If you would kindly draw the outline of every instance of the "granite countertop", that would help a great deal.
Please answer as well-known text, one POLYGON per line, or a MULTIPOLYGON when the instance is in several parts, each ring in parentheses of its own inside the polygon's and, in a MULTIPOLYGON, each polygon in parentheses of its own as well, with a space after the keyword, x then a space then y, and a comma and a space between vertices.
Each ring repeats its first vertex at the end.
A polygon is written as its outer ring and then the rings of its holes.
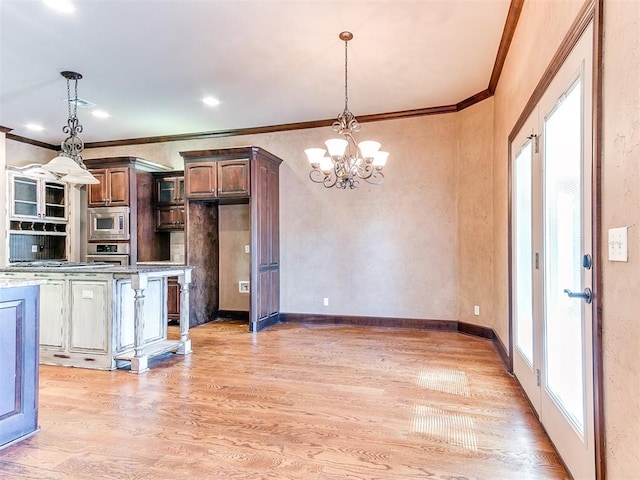
POLYGON ((0 268, 0 273, 24 272, 35 273, 55 273, 98 274, 102 273, 115 274, 126 274, 149 273, 168 271, 178 271, 195 268, 191 266, 175 264, 140 264, 133 266, 121 266, 110 264, 76 264, 70 263, 67 265, 46 266, 40 265, 28 266, 16 264, 4 268, 0 268))

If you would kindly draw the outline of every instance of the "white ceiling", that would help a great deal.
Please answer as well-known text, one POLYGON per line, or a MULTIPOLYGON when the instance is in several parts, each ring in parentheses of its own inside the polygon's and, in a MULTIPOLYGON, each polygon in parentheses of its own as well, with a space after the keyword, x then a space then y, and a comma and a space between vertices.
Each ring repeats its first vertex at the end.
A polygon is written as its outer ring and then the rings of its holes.
POLYGON ((256 127, 334 118, 344 107, 344 44, 338 37, 339 31, 350 30, 355 36, 349 44, 349 108, 357 116, 455 104, 487 88, 511 1, 507 0, 76 0, 76 13, 59 14, 38 0, 1 0, 0 9, 0 126, 13 129, 10 133, 57 145, 64 137, 61 129, 67 120, 66 82, 59 72, 69 70, 80 72, 84 78, 78 82, 78 96, 111 113, 110 119, 96 120, 86 108, 77 112, 84 129, 80 137, 86 142, 93 142, 256 127), (222 104, 209 108, 200 101, 205 95, 216 96, 222 104), (24 127, 29 121, 44 125, 44 132, 31 132, 24 127))

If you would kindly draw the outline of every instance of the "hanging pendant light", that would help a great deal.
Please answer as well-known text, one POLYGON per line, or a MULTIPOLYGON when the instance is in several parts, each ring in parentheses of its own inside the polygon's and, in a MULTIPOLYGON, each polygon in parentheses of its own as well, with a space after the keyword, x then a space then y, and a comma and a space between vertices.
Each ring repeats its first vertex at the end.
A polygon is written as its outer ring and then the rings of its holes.
POLYGON ((312 168, 308 175, 313 182, 322 183, 325 188, 336 187, 340 189, 357 187, 360 179, 372 184, 378 185, 383 183, 384 177, 381 171, 386 163, 389 152, 380 151, 381 143, 374 141, 363 141, 357 144, 352 134, 360 130, 360 126, 356 118, 348 109, 348 67, 347 44, 353 37, 352 32, 344 31, 339 34, 339 38, 345 42, 345 104, 344 111, 337 117, 337 121, 333 123, 332 129, 343 138, 333 138, 325 141, 326 149, 320 148, 309 148, 304 151, 312 168))
POLYGON ((61 143, 61 153, 42 167, 45 170, 58 174, 60 180, 68 183, 81 184, 98 184, 99 182, 87 169, 82 160, 81 153, 84 148, 84 143, 77 135, 82 132, 83 128, 77 117, 77 106, 78 102, 77 87, 78 80, 82 78, 81 74, 69 71, 64 71, 60 74, 66 78, 67 85, 68 120, 66 126, 62 127, 63 132, 69 136, 61 143), (71 97, 70 81, 74 80, 74 98, 71 97))

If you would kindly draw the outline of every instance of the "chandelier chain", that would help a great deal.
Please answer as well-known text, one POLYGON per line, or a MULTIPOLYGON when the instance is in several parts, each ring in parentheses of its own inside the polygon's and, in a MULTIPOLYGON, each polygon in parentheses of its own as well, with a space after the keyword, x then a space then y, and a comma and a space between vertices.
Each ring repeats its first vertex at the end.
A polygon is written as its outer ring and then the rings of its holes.
POLYGON ((348 40, 345 39, 344 43, 345 45, 345 112, 348 112, 348 58, 348 40))

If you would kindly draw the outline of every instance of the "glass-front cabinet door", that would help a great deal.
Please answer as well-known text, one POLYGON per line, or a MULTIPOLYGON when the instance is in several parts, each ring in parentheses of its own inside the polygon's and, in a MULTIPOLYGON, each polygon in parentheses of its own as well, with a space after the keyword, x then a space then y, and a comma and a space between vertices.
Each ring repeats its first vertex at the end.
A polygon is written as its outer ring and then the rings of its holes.
POLYGON ((66 221, 67 217, 67 188, 66 184, 43 178, 34 178, 17 174, 9 173, 11 193, 10 200, 10 217, 21 220, 66 221))
POLYGON ((158 178, 156 181, 156 186, 157 204, 162 204, 167 205, 174 204, 182 204, 184 201, 184 177, 180 176, 181 177, 170 177, 158 178))
POLYGON ((38 203, 38 180, 25 177, 14 176, 12 182, 13 188, 12 209, 11 213, 13 217, 23 217, 38 218, 39 216, 38 203))

